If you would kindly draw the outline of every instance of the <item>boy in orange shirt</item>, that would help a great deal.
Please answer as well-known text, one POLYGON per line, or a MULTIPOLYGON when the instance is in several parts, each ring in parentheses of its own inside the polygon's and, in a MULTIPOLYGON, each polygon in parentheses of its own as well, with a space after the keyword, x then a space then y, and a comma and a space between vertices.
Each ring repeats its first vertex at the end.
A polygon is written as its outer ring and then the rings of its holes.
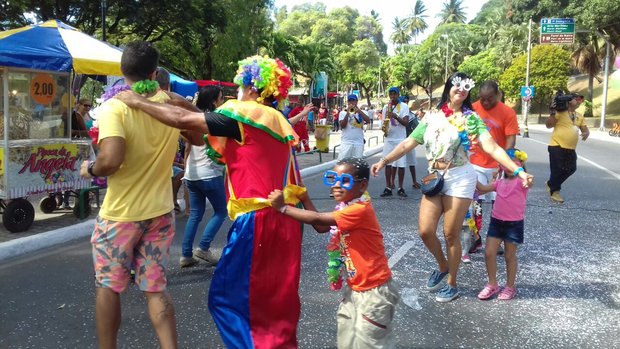
MULTIPOLYGON (((342 262, 346 268, 347 283, 349 287, 345 289, 343 299, 339 307, 337 316, 338 330, 337 340, 338 348, 355 348, 359 347, 388 348, 393 347, 392 324, 395 309, 400 297, 397 283, 392 279, 392 275, 385 252, 382 233, 373 207, 366 192, 370 172, 368 163, 364 159, 346 158, 338 162, 334 169, 324 173, 324 183, 330 187, 335 200, 339 203, 333 212, 322 213, 301 209, 285 204, 282 192, 276 189, 268 196, 273 208, 303 223, 312 224, 319 233, 330 231, 333 240, 338 241, 342 262)), ((314 208, 307 196, 302 199, 305 207, 314 208)), ((332 289, 340 288, 332 284, 332 289)))

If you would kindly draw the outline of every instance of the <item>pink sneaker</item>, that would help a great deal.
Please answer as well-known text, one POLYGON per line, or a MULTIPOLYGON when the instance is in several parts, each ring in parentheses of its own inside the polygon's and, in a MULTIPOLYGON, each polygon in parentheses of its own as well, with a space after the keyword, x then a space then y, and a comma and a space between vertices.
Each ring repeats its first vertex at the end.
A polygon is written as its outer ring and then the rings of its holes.
POLYGON ((467 254, 462 256, 462 262, 466 264, 471 264, 472 262, 469 255, 467 254))
POLYGON ((506 287, 505 286, 499 295, 498 294, 498 299, 503 300, 510 300, 514 298, 516 296, 517 292, 516 288, 512 288, 507 286, 506 287))
POLYGON ((478 298, 481 300, 487 300, 489 299, 500 292, 500 287, 496 285, 487 284, 483 290, 478 294, 478 298))

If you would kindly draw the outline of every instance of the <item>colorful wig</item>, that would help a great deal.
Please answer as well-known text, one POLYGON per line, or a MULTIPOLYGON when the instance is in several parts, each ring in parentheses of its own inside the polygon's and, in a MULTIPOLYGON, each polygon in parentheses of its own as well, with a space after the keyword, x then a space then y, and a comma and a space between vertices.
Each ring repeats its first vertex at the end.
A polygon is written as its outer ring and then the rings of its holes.
POLYGON ((283 101, 288 97, 288 89, 292 86, 291 71, 281 60, 258 55, 249 57, 239 62, 239 67, 236 75, 233 81, 236 85, 247 87, 251 87, 257 91, 261 96, 256 100, 260 103, 272 96, 278 102, 278 106, 281 106, 283 101))

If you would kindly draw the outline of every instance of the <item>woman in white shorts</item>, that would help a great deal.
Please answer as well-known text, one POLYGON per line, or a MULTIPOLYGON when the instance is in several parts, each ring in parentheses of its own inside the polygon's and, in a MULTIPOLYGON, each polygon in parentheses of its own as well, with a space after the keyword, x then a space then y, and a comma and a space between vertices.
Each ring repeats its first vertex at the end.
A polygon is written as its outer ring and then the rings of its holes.
POLYGON ((457 274, 461 258, 460 230, 467 211, 472 201, 478 177, 473 167, 469 162, 467 152, 472 142, 479 142, 482 149, 508 170, 512 171, 522 179, 524 187, 531 185, 533 177, 525 172, 511 160, 504 150, 495 143, 481 118, 473 111, 468 91, 475 85, 465 74, 456 72, 446 81, 441 100, 436 111, 427 115, 409 137, 404 140, 392 151, 372 166, 371 171, 374 176, 386 165, 403 157, 418 145, 424 144, 430 171, 444 173, 444 184, 440 194, 432 196, 423 195, 420 205, 419 216, 419 234, 428 250, 435 257, 438 267, 431 275, 427 283, 427 290, 432 291, 439 290, 436 295, 436 300, 440 302, 448 302, 458 297, 457 274), (443 230, 447 248, 447 259, 444 254, 440 241, 436 235, 437 227, 442 214, 444 222, 443 230), (441 287, 441 281, 448 275, 446 286, 441 287))

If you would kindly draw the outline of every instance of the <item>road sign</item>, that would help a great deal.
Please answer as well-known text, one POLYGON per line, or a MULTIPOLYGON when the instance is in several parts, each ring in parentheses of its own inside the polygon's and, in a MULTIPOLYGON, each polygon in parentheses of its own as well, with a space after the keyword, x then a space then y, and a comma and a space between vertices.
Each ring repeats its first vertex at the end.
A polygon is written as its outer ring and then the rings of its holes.
POLYGON ((535 94, 535 87, 533 86, 522 86, 521 89, 521 97, 524 98, 533 98, 535 94))
POLYGON ((540 25, 540 44, 571 44, 574 42, 575 34, 575 22, 573 18, 542 18, 540 25))

